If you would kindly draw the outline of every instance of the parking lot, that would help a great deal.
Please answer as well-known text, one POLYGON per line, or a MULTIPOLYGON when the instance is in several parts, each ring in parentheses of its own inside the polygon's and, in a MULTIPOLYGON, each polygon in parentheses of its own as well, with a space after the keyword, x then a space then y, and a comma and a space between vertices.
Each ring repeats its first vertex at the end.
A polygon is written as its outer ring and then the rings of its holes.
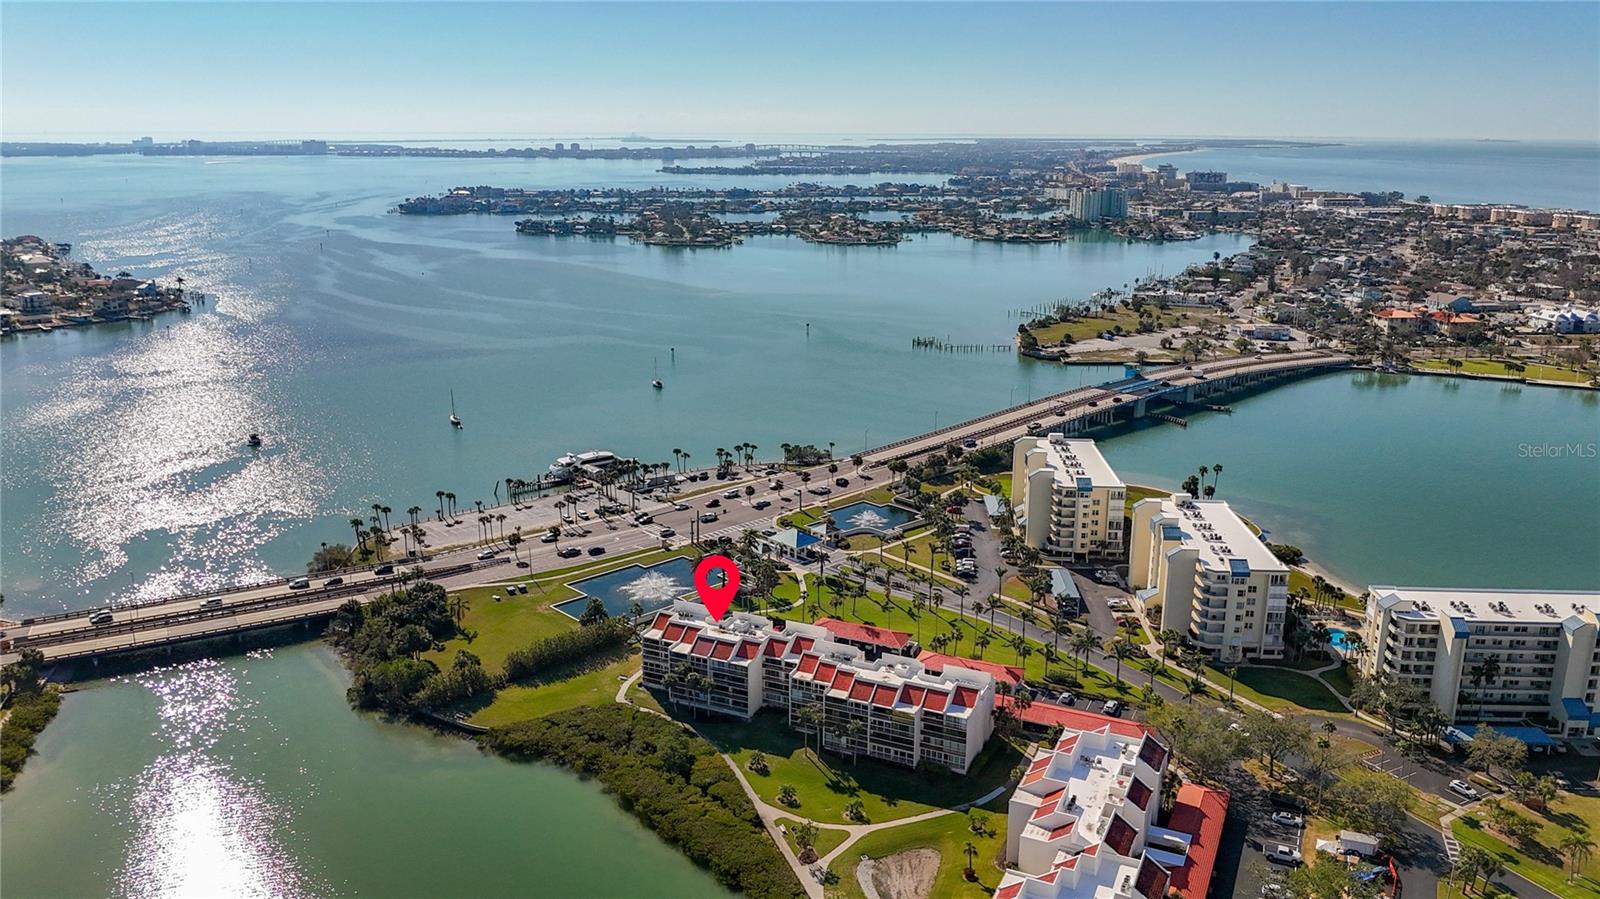
POLYGON ((1281 883, 1292 868, 1288 865, 1268 860, 1268 853, 1280 845, 1298 852, 1304 832, 1303 825, 1274 820, 1274 814, 1299 814, 1299 809, 1273 801, 1266 793, 1258 791, 1244 796, 1236 791, 1234 797, 1238 818, 1244 822, 1243 840, 1232 895, 1238 897, 1260 897, 1268 884, 1281 883))

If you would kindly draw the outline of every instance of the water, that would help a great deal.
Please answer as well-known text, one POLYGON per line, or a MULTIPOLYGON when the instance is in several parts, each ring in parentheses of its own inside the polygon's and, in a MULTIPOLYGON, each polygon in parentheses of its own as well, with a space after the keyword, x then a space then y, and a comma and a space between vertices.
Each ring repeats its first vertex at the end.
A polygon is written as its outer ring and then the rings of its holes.
POLYGON ((298 569, 320 541, 351 541, 350 516, 370 514, 372 503, 431 509, 439 489, 490 502, 506 477, 531 478, 562 452, 600 447, 669 462, 676 447, 707 463, 717 447, 753 442, 770 458, 785 441, 859 450, 1034 396, 1105 379, 1115 371, 1020 362, 1011 352, 951 354, 912 350, 915 335, 1004 345, 1017 325, 1007 311, 1091 292, 1247 246, 1237 235, 1161 246, 1089 236, 1056 246, 1005 246, 932 234, 892 248, 827 248, 784 237, 756 238, 728 251, 684 251, 619 242, 518 236, 509 217, 407 217, 385 213, 398 199, 459 184, 593 185, 729 183, 656 174, 652 162, 128 158, 4 160, 6 229, 66 240, 100 268, 184 276, 218 302, 187 317, 22 337, 0 348, 6 534, 1 551, 9 609, 21 614, 219 586, 298 569), (465 430, 447 426, 452 388, 465 430), (266 438, 259 454, 243 446, 250 431, 266 438), (649 389, 657 366, 666 390, 649 389))
POLYGON ((863 530, 882 534, 904 525, 914 517, 912 513, 903 509, 863 501, 851 504, 831 511, 830 514, 838 528, 844 532, 863 530))
POLYGON ((95 685, 67 697, 5 805, 0 831, 0 889, 7 897, 78 896, 526 896, 532 883, 547 895, 637 896, 645 883, 651 896, 695 897, 727 895, 711 877, 635 822, 607 796, 557 768, 511 763, 482 753, 464 740, 349 712, 342 694, 349 679, 331 653, 317 645, 276 650, 275 656, 203 661, 95 685))
MULTIPOLYGON (((569 586, 586 595, 554 606, 575 619, 582 615, 590 597, 599 597, 609 616, 627 616, 636 600, 647 613, 671 604, 674 600, 694 593, 693 582, 694 563, 690 558, 678 557, 649 566, 633 565, 614 571, 570 583, 569 586)), ((721 583, 719 571, 717 583, 721 583)))
POLYGON ((1342 653, 1348 651, 1348 644, 1346 640, 1346 631, 1341 628, 1329 628, 1329 643, 1332 648, 1342 653))
POLYGON ((1182 170, 1223 170, 1233 179, 1266 183, 1281 180, 1322 189, 1353 191, 1402 191, 1409 199, 1423 194, 1435 201, 1463 203, 1507 203, 1541 207, 1600 210, 1600 146, 1593 142, 1571 143, 1460 141, 1407 142, 1387 141, 1355 141, 1333 146, 1312 147, 1213 149, 1150 158, 1148 165, 1169 162, 1182 170))
POLYGON ((1201 465, 1223 464, 1217 493, 1269 531, 1270 541, 1297 545, 1330 573, 1360 588, 1376 584, 1600 590, 1600 393, 1449 378, 1346 372, 1298 381, 1230 402, 1236 413, 1190 415, 1187 429, 1155 423, 1109 439, 1101 449, 1124 481, 1174 489, 1201 465))

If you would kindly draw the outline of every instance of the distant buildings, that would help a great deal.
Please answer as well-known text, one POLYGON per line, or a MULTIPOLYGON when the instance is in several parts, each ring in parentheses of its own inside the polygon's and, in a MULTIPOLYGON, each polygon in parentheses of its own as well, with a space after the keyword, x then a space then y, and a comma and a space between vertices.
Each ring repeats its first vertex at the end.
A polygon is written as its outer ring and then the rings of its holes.
POLYGON ((1224 501, 1195 499, 1179 492, 1170 497, 1145 499, 1133 505, 1129 579, 1140 601, 1161 603, 1160 627, 1187 634, 1192 643, 1221 661, 1235 662, 1251 658, 1280 658, 1283 653, 1289 570, 1224 501))
POLYGON ((1027 545, 1036 548, 1046 557, 1063 560, 1086 560, 1093 557, 1121 555, 1124 544, 1125 504, 1126 488, 1090 439, 1069 439, 1057 433, 1045 437, 1024 437, 1014 444, 1012 495, 1013 515, 1027 545))
POLYGON ((1226 172, 1214 171, 1192 171, 1184 174, 1184 180, 1190 192, 1217 192, 1224 191, 1228 183, 1226 172))
POLYGON ((1531 720, 1553 720, 1564 736, 1585 736, 1600 729, 1600 650, 1597 646, 1597 612, 1600 608, 1600 592, 1416 588, 1372 586, 1363 629, 1359 665, 1366 676, 1389 675, 1417 686, 1453 721, 1519 725, 1531 720))
POLYGON ((1462 338, 1485 327, 1482 317, 1472 313, 1451 311, 1447 308, 1432 310, 1421 306, 1412 308, 1391 308, 1379 310, 1373 314, 1373 322, 1384 335, 1399 338, 1406 338, 1435 333, 1444 334, 1453 338, 1462 338))
POLYGON ((1540 307, 1528 313, 1527 324, 1535 330, 1548 331, 1560 334, 1587 334, 1600 333, 1600 312, 1595 309, 1570 305, 1540 307))
POLYGON ((1029 764, 1008 804, 1006 862, 1010 867, 993 894, 998 899, 1113 899, 1165 899, 1172 894, 1188 899, 1205 897, 1216 858, 1229 794, 1185 784, 1166 827, 1156 826, 1170 754, 1142 725, 1099 716, 1099 720, 1065 732, 1052 749, 1042 750, 1029 764))
POLYGON ((1589 231, 1600 230, 1600 215, 1569 210, 1532 209, 1523 207, 1485 204, 1456 204, 1434 203, 1427 207, 1432 217, 1472 222, 1486 222, 1534 227, 1543 227, 1589 231))
POLYGON ((991 734, 996 684, 991 674, 945 661, 934 675, 918 660, 882 652, 874 661, 861 648, 841 642, 830 628, 787 621, 781 630, 760 616, 732 613, 715 621, 699 603, 678 601, 670 611, 658 612, 641 636, 643 683, 667 692, 672 702, 747 720, 765 706, 786 711, 791 728, 814 733, 803 710, 813 706, 822 712, 821 745, 831 749, 914 767, 925 762, 965 773, 991 734), (685 684, 677 674, 692 671, 703 678, 698 686, 685 684))
POLYGON ((1070 191, 1068 198, 1068 212, 1071 217, 1084 221, 1117 220, 1126 218, 1128 212, 1126 191, 1116 188, 1075 188, 1070 191))

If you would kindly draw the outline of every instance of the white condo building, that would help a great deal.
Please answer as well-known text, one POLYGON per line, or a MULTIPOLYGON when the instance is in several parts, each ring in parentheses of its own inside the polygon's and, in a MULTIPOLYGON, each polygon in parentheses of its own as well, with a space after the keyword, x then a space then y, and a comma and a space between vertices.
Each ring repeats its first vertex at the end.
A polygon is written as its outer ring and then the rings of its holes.
POLYGON ((1250 658, 1279 658, 1283 654, 1289 570, 1223 500, 1197 500, 1180 492, 1166 498, 1144 499, 1133 506, 1129 578, 1141 601, 1161 603, 1160 627, 1187 634, 1193 643, 1222 661, 1238 661, 1250 658))
POLYGON ((1600 653, 1597 643, 1597 613, 1600 609, 1600 592, 1451 589, 1372 586, 1363 629, 1359 666, 1368 677, 1385 673, 1420 686, 1447 716, 1461 723, 1521 724, 1531 719, 1553 720, 1563 736, 1585 736, 1600 728, 1600 653))
POLYGON ((1013 517, 1027 544, 1048 558, 1081 562, 1092 557, 1121 555, 1124 545, 1126 488, 1090 439, 1069 439, 1059 433, 1041 437, 1024 437, 1014 444, 1012 496, 1013 517))
POLYGON ((886 653, 871 662, 861 648, 841 643, 826 627, 786 621, 781 631, 763 617, 733 612, 716 621, 699 603, 678 600, 670 611, 658 611, 641 636, 643 684, 667 691, 672 702, 748 720, 764 707, 785 710, 791 727, 810 732, 799 713, 810 704, 822 708, 822 744, 827 747, 909 766, 928 761, 965 774, 991 734, 996 685, 991 674, 946 663, 939 674, 932 674, 917 660, 886 653), (685 668, 707 679, 701 690, 687 689, 670 676, 685 668))
POLYGON ((1172 893, 1195 899, 1205 897, 1226 813, 1227 793, 1194 786, 1184 787, 1167 827, 1156 826, 1170 753, 1142 725, 1106 718, 1106 723, 1093 730, 1066 730, 1053 748, 1041 751, 1030 763, 1009 802, 1007 820, 1006 873, 995 891, 995 899, 1066 899, 1070 897, 1166 899, 1172 893))

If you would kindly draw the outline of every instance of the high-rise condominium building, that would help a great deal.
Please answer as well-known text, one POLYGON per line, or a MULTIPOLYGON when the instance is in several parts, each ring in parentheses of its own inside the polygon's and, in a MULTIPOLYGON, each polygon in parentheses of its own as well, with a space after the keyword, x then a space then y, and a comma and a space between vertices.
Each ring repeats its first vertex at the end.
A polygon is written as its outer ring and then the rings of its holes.
POLYGON ((1080 561, 1095 557, 1120 555, 1124 547, 1125 504, 1126 488, 1090 439, 1069 439, 1057 433, 1044 437, 1025 437, 1014 444, 1012 495, 1013 515, 1027 545, 1038 549, 1044 556, 1059 560, 1080 561))

